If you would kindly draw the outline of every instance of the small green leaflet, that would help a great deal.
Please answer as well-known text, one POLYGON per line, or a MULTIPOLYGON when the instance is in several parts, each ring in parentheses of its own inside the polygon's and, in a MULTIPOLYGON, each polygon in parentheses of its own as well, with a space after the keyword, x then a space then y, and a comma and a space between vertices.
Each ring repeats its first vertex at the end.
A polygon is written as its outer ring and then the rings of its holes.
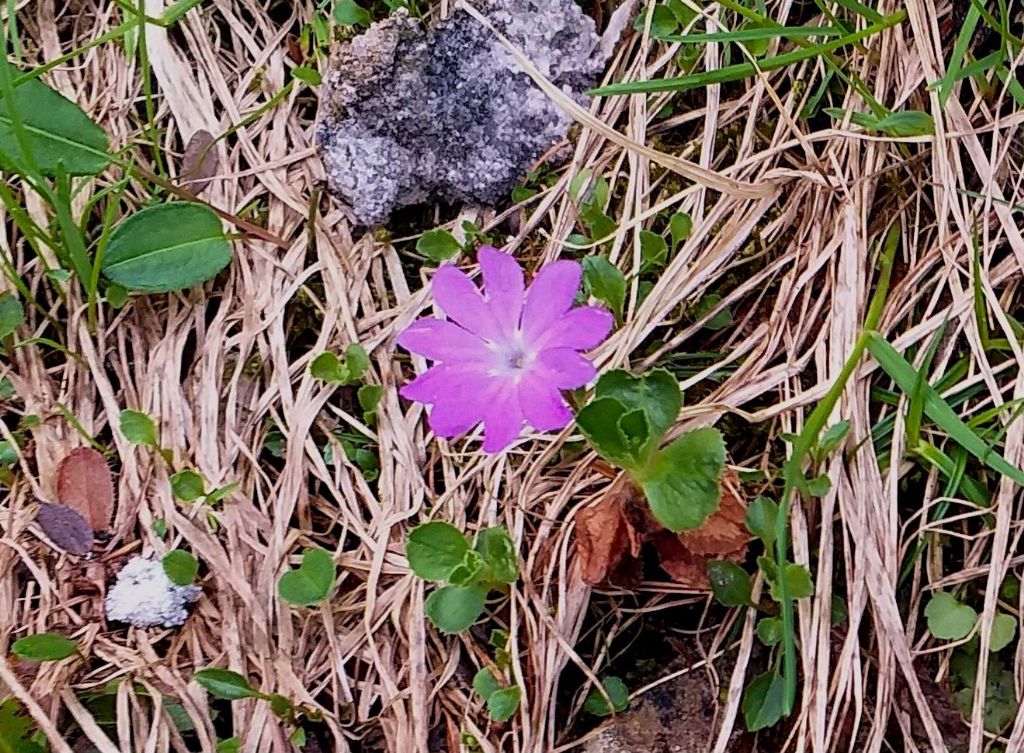
POLYGON ((469 549, 469 543, 465 535, 452 525, 441 521, 432 521, 418 526, 409 533, 406 546, 406 554, 410 567, 417 576, 429 581, 447 581, 457 566, 461 565, 469 549))
POLYGON ((750 606, 751 602, 751 595, 752 587, 749 575, 736 563, 727 561, 717 560, 708 562, 707 568, 708 577, 715 597, 723 606, 732 607, 750 606))
POLYGON ((74 654, 78 646, 75 642, 55 633, 41 633, 22 638, 14 642, 11 647, 12 652, 21 659, 38 662, 47 661, 56 661, 64 659, 74 654))
POLYGON ((333 14, 333 18, 339 25, 354 26, 369 26, 372 22, 372 18, 368 11, 353 0, 338 0, 334 7, 333 14))
POLYGON ((484 667, 475 675, 472 683, 474 691, 485 701, 495 692, 501 689, 501 685, 489 668, 484 667))
POLYGON ((1013 640, 1016 634, 1017 628, 1017 619, 1012 615, 1005 613, 997 613, 994 618, 991 634, 989 650, 995 652, 1000 650, 1010 644, 1013 640))
POLYGON ((0 705, 0 750, 4 753, 45 753, 48 749, 34 741, 33 723, 30 716, 16 698, 12 696, 5 699, 0 705))
POLYGON ((120 429, 128 441, 134 444, 158 448, 157 432, 155 424, 149 416, 142 412, 131 410, 123 410, 120 415, 119 422, 120 429))
POLYGON ((497 690, 491 694, 487 701, 489 715, 495 721, 504 723, 508 721, 515 713, 519 706, 521 697, 521 689, 517 686, 497 690))
POLYGON ((321 549, 306 549, 303 555, 300 567, 296 570, 291 570, 283 574, 278 583, 278 593, 285 602, 294 606, 309 606, 320 602, 328 597, 335 584, 336 567, 330 554, 321 549))
POLYGON ((332 352, 323 352, 314 359, 310 367, 310 372, 313 377, 320 380, 345 385, 350 385, 359 381, 365 374, 370 364, 368 355, 363 347, 357 343, 352 343, 346 349, 344 363, 332 352))
POLYGON ((485 607, 488 588, 480 585, 466 586, 448 585, 433 591, 425 601, 425 611, 429 619, 441 632, 451 634, 461 632, 472 626, 481 616, 485 607))
POLYGON ((605 716, 624 711, 629 705, 629 692, 625 684, 619 677, 609 676, 602 679, 603 687, 608 698, 595 688, 590 691, 584 703, 584 707, 587 712, 597 716, 605 716))
POLYGON ((165 573, 174 585, 187 586, 193 583, 198 572, 199 564, 193 555, 182 550, 174 549, 165 554, 161 561, 165 573))
POLYGON ((584 286, 586 291, 596 299, 606 304, 615 315, 617 320, 621 322, 626 294, 626 281, 622 271, 603 256, 591 256, 583 259, 584 286))
POLYGON ((959 602, 953 595, 943 592, 936 592, 931 598, 925 608, 925 613, 929 630, 934 637, 943 640, 959 640, 965 638, 973 629, 977 621, 978 615, 974 609, 959 602))
POLYGON ((742 709, 748 730, 752 732, 772 726, 784 716, 785 681, 782 675, 773 671, 757 676, 747 687, 742 702, 742 709))
POLYGON ((416 249, 418 253, 436 262, 442 262, 452 258, 462 250, 462 246, 449 231, 442 229, 436 229, 425 232, 417 242, 416 249))
POLYGON ((245 677, 234 671, 218 668, 206 668, 195 673, 193 679, 215 697, 227 700, 237 700, 247 698, 258 698, 265 699, 269 697, 253 688, 245 677))
POLYGON ((775 539, 775 527, 779 511, 778 505, 770 498, 763 496, 759 496, 752 501, 747 510, 746 517, 746 527, 751 534, 761 539, 766 547, 773 546, 775 539))
POLYGON ((717 510, 721 494, 719 480, 725 468, 725 447, 721 433, 713 428, 704 428, 684 434, 656 454, 649 469, 639 478, 655 518, 670 531, 693 530, 700 527, 708 517, 717 510))
POLYGON ((170 479, 173 494, 178 499, 185 502, 191 502, 197 500, 205 495, 205 485, 201 476, 194 471, 186 469, 173 474, 170 479))
POLYGON ((11 293, 3 293, 0 297, 0 339, 5 338, 12 334, 24 321, 24 312, 21 304, 16 296, 11 293))

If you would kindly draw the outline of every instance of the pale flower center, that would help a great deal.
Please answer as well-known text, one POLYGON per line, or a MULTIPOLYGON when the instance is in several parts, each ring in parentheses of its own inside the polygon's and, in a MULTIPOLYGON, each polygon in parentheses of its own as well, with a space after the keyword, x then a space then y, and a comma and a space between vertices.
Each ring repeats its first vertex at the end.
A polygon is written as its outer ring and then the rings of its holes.
POLYGON ((492 373, 497 376, 516 379, 521 378, 532 365, 537 355, 535 351, 527 346, 521 332, 517 330, 508 340, 501 342, 495 342, 490 344, 495 353, 497 363, 492 373))

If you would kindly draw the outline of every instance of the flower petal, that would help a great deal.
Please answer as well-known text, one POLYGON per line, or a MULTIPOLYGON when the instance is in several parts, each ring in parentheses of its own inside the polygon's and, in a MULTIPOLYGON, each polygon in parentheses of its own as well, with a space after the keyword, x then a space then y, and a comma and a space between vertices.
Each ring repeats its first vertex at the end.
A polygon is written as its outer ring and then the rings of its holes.
POLYGON ((500 329, 488 305, 480 291, 467 275, 452 265, 448 264, 440 267, 435 274, 432 281, 432 287, 434 298, 445 314, 468 331, 490 341, 500 334, 500 329))
POLYGON ((511 388, 503 390, 491 400, 484 418, 485 432, 483 451, 490 453, 498 453, 505 449, 517 439, 522 431, 523 421, 523 416, 518 397, 517 391, 511 388))
POLYGON ((571 348, 549 348, 542 351, 538 356, 538 369, 541 373, 542 377, 559 389, 572 389, 583 386, 592 380, 596 374, 596 370, 592 364, 575 350, 571 348))
POLYGON ((573 261, 564 260, 551 263, 539 271, 526 294, 521 323, 523 333, 528 343, 533 343, 548 331, 562 315, 568 311, 580 287, 582 276, 581 264, 573 261))
POLYGON ((414 322, 400 334, 397 341, 400 346, 409 351, 433 360, 449 362, 476 362, 493 358, 493 353, 481 338, 452 322, 440 319, 424 318, 414 322))
POLYGON ((514 258, 490 246, 483 246, 478 251, 477 258, 482 270, 485 294, 493 315, 503 331, 509 335, 518 328, 523 305, 524 285, 523 271, 514 258))
POLYGON ((481 391, 490 387, 492 379, 483 365, 471 363, 447 364, 443 363, 431 367, 421 375, 401 388, 400 395, 407 399, 427 404, 449 401, 453 396, 464 395, 481 391))
POLYGON ((537 431, 551 431, 564 428, 572 419, 572 413, 556 387, 546 379, 543 373, 530 375, 522 380, 519 386, 519 401, 526 421, 537 431))
POLYGON ((538 341, 538 346, 542 348, 572 348, 578 350, 590 350, 604 341, 614 324, 614 315, 604 308, 593 306, 573 308, 561 316, 538 341))
POLYGON ((458 381, 456 388, 448 390, 434 403, 429 416, 429 425, 437 436, 449 438, 465 433, 484 420, 485 416, 491 405, 494 395, 505 387, 506 380, 486 374, 458 381))

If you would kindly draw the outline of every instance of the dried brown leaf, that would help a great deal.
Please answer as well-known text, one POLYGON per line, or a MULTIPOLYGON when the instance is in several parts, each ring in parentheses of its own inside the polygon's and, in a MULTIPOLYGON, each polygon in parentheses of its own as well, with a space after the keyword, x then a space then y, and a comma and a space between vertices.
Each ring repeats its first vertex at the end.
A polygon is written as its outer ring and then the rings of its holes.
POLYGON ((622 475, 598 504, 579 511, 576 516, 576 534, 582 580, 591 585, 610 583, 625 586, 639 584, 640 563, 637 558, 643 542, 624 514, 624 503, 637 494, 626 476, 622 475))
POLYGON ((744 552, 751 538, 745 526, 746 505, 738 493, 738 480, 735 473, 728 473, 722 482, 722 495, 718 511, 711 515, 699 529, 679 534, 679 538, 685 548, 694 553, 712 559, 722 559, 734 554, 744 552))
POLYGON ((38 522, 43 531, 57 547, 72 554, 81 555, 87 554, 92 548, 94 541, 93 532, 86 519, 74 509, 63 505, 41 502, 37 515, 38 522))
POLYGON ((94 532, 108 529, 113 518, 114 504, 114 489, 111 474, 105 458, 97 450, 87 447, 75 449, 63 458, 57 469, 57 495, 59 503, 78 512, 88 523, 94 532))
POLYGON ((180 182, 194 194, 199 195, 209 184, 211 178, 216 174, 216 156, 213 136, 205 130, 199 130, 194 133, 186 146, 182 161, 180 178, 180 182))

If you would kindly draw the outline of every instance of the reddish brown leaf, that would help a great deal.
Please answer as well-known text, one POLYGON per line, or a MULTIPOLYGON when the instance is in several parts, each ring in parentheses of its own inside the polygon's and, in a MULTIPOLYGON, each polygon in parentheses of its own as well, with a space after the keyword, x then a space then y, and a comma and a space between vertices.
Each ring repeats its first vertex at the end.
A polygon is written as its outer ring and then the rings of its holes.
POLYGON ((63 458, 57 469, 57 496, 60 503, 78 512, 88 523, 93 531, 102 531, 109 528, 113 516, 114 504, 114 488, 109 468, 105 459, 100 453, 88 446, 73 451, 63 458))
POLYGON ((199 130, 194 133, 188 142, 182 160, 180 180, 193 194, 198 195, 209 185, 211 178, 216 174, 216 156, 213 136, 205 130, 199 130))
POLYGON ((623 512, 623 502, 636 495, 624 474, 609 490, 602 501, 595 506, 581 510, 576 514, 576 536, 581 568, 581 578, 588 584, 612 583, 624 586, 639 584, 640 564, 636 558, 639 554, 642 543, 635 530, 628 522, 623 512))
POLYGON ((305 57, 299 44, 294 35, 289 34, 286 39, 286 53, 291 60, 297 65, 303 65, 305 57))
POLYGON ((93 532, 85 518, 72 508, 45 502, 41 502, 37 515, 38 522, 43 531, 57 547, 72 554, 83 555, 91 551, 94 541, 93 532))
POLYGON ((699 529, 678 534, 683 546, 693 553, 713 559, 722 559, 734 554, 744 552, 751 537, 745 526, 746 505, 738 494, 738 479, 734 473, 728 473, 722 481, 722 494, 719 510, 712 514, 699 529))

